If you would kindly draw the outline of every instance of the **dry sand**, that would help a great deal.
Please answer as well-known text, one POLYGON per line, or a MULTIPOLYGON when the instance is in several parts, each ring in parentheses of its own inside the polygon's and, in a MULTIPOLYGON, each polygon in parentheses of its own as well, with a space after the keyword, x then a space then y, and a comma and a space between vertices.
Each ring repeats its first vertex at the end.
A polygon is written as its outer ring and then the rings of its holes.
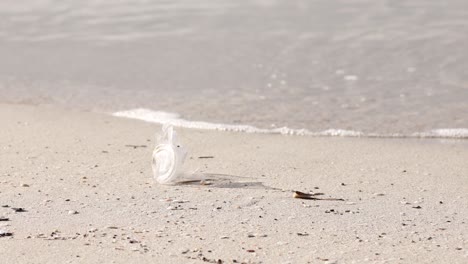
POLYGON ((0 224, 0 263, 198 263, 205 262, 242 263, 365 263, 468 263, 468 150, 466 141, 446 140, 323 138, 212 132, 180 129, 182 140, 190 150, 189 165, 199 167, 203 172, 226 175, 223 181, 214 181, 213 185, 160 186, 152 178, 150 160, 155 134, 160 126, 93 113, 86 113, 41 106, 0 105, 0 217, 4 217, 0 224), (343 198, 344 202, 293 199, 293 190, 308 192, 324 192, 323 198, 343 198), (24 208, 25 212, 15 212, 12 208, 24 208), (214 156, 206 160, 198 156, 214 156))

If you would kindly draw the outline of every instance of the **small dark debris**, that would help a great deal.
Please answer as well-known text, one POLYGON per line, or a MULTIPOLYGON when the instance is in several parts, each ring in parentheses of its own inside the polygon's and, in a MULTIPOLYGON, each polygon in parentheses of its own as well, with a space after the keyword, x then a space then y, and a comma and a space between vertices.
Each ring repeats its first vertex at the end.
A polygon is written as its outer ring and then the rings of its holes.
POLYGON ((28 212, 23 208, 10 208, 16 212, 28 212))
POLYGON ((0 217, 0 221, 9 221, 9 218, 4 217, 0 217))
POLYGON ((418 209, 422 209, 422 207, 418 205, 419 206, 414 206, 411 208, 418 209))
POLYGON ((209 259, 203 256, 201 260, 205 262, 220 264, 224 263, 223 260, 219 259, 215 260, 216 259, 209 259))
POLYGON ((13 236, 13 233, 9 232, 3 231, 0 230, 0 237, 6 237, 13 236))
POLYGON ((406 170, 401 171, 404 173, 405 173, 408 171, 406 170))
POLYGON ((199 156, 198 159, 210 159, 214 158, 214 156, 199 156))
POLYGON ((8 205, 3 205, 0 207, 7 208, 11 206, 8 205))
POLYGON ((462 248, 460 247, 458 247, 454 249, 458 250, 462 250, 462 248))
POLYGON ((249 250, 245 250, 250 253, 254 253, 256 251, 252 249, 247 249, 249 250))
POLYGON ((443 204, 443 201, 439 201, 439 204, 443 204))
POLYGON ((307 233, 297 233, 298 236, 309 236, 309 234, 307 233))
POLYGON ((345 183, 341 183, 341 186, 346 186, 346 184, 345 183))
POLYGON ((130 145, 125 145, 125 147, 130 147, 134 149, 141 148, 145 148, 148 146, 146 145, 132 145, 128 144, 130 145))

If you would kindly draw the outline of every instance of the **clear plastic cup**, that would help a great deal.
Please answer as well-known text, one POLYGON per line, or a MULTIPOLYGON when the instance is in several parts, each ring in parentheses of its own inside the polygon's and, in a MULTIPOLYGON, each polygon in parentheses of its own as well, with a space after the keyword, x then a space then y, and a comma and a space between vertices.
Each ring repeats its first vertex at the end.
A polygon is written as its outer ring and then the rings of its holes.
POLYGON ((178 141, 177 134, 171 125, 163 125, 162 134, 159 136, 157 144, 153 152, 152 161, 152 166, 154 178, 161 184, 173 184, 178 182, 186 172, 183 165, 188 152, 182 147, 178 141))

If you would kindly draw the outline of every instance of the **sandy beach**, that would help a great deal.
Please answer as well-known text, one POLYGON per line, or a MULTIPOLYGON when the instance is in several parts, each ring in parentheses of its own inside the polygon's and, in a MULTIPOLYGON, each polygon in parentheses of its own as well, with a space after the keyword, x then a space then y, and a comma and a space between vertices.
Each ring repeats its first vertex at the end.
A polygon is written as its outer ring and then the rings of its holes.
POLYGON ((2 263, 351 263, 466 263, 468 259, 468 143, 463 140, 334 138, 247 134, 179 129, 180 138, 189 150, 188 165, 214 177, 211 185, 192 184, 188 185, 163 186, 156 183, 151 172, 151 153, 155 144, 154 134, 162 129, 157 125, 100 114, 44 106, 4 105, 0 106, 0 147, 0 254, 2 263), (319 198, 338 198, 344 201, 294 199, 293 192, 324 193, 319 198))
POLYGON ((468 52, 468 0, 425 1, 351 0, 310 1, 242 0, 179 0, 169 1, 127 0, 4 0, 0 2, 0 236, 0 263, 379 263, 468 263, 468 52), (168 123, 174 125, 187 152, 186 172, 196 171, 203 180, 163 186, 153 178, 152 153, 157 143, 155 135, 168 123))

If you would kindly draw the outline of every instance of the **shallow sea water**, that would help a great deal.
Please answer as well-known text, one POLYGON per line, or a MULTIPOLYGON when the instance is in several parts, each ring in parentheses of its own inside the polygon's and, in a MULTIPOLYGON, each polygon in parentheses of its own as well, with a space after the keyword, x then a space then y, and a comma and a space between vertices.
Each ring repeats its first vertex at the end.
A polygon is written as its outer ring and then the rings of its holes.
MULTIPOLYGON (((0 103, 50 104, 109 113, 138 108, 178 113, 182 119, 234 125, 247 125, 273 130, 286 126, 293 129, 318 133, 332 129, 358 132, 362 135, 387 135, 412 136, 438 129, 468 128, 468 13, 468 2, 463 0, 431 1, 420 0, 404 1, 362 0, 296 0, 286 1, 264 0, 197 0, 150 1, 146 0, 84 0, 80 1, 52 0, 5 0, 0 3, 0 103)), ((443 137, 450 137, 450 131, 466 132, 450 129, 443 137)))

